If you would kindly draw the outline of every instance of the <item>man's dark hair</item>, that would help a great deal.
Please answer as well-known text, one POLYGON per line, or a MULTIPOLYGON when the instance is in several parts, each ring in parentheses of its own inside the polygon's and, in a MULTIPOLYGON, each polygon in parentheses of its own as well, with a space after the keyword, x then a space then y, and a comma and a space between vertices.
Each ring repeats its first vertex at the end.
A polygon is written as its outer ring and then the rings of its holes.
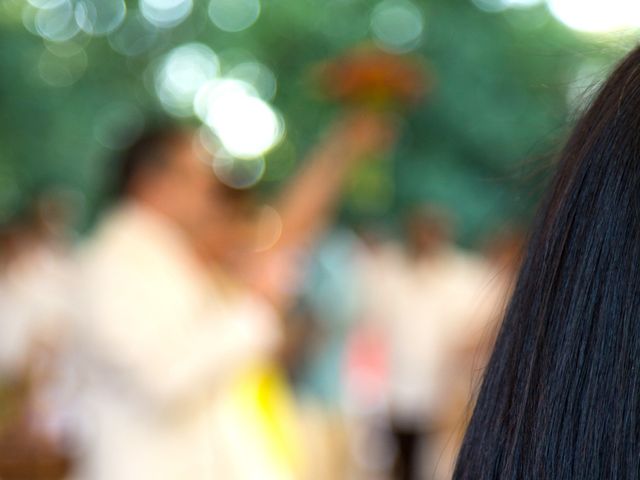
POLYGON ((524 263, 484 378, 478 401, 460 452, 454 476, 454 480, 540 479, 559 480, 640 479, 640 49, 636 49, 617 67, 575 129, 563 151, 553 186, 536 220, 524 263))
POLYGON ((185 133, 180 127, 173 125, 164 125, 157 127, 149 128, 144 132, 127 148, 122 152, 117 161, 117 169, 113 184, 113 197, 122 198, 128 194, 133 181, 142 174, 149 173, 166 167, 170 160, 170 153, 176 142, 185 133))

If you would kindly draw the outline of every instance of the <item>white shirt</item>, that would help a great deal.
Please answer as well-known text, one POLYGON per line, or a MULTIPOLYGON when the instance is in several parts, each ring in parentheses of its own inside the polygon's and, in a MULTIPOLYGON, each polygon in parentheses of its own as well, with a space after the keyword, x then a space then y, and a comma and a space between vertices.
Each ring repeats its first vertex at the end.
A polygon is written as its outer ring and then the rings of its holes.
POLYGON ((275 314, 266 305, 248 296, 230 304, 218 295, 179 230, 166 219, 139 205, 128 204, 120 207, 105 220, 80 255, 83 313, 76 322, 72 353, 80 375, 80 391, 77 398, 82 450, 78 478, 85 480, 189 480, 229 478, 226 453, 216 437, 215 424, 216 396, 227 380, 257 359, 269 353, 278 341, 275 314))
POLYGON ((0 277, 0 378, 22 375, 29 362, 36 360, 32 356, 39 353, 39 347, 57 347, 64 337, 70 310, 69 286, 73 273, 72 263, 62 252, 46 245, 37 245, 12 261, 0 277))
POLYGON ((380 333, 386 341, 388 353, 388 402, 398 420, 413 422, 429 418, 436 418, 447 397, 449 367, 456 349, 475 336, 481 335, 489 320, 483 300, 490 282, 490 272, 484 261, 470 254, 449 247, 430 258, 411 260, 401 251, 384 247, 381 251, 365 260, 362 273, 367 293, 366 318, 380 333))

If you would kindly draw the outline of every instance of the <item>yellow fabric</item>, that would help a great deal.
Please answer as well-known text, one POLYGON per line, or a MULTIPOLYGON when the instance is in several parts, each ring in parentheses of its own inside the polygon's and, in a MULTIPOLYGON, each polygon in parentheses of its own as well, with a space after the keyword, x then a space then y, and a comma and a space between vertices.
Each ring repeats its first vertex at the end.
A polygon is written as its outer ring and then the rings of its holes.
POLYGON ((275 464, 276 468, 292 478, 300 478, 300 473, 303 467, 301 440, 295 407, 291 392, 279 368, 274 363, 264 362, 248 371, 235 381, 231 388, 231 398, 241 417, 249 424, 253 425, 269 457, 275 464))

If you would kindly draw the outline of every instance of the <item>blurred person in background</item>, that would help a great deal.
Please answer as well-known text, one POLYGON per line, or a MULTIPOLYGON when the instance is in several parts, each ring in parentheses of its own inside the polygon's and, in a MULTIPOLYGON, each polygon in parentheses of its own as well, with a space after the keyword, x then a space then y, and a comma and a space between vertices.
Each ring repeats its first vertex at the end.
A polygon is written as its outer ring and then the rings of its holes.
POLYGON ((288 305, 291 288, 289 272, 296 251, 307 246, 319 228, 327 224, 345 177, 359 160, 390 145, 389 124, 382 116, 358 112, 337 125, 312 153, 297 177, 284 190, 275 206, 283 228, 276 244, 259 254, 251 254, 253 226, 231 197, 229 190, 213 176, 210 166, 202 157, 203 150, 192 132, 171 127, 148 133, 131 146, 122 159, 118 202, 104 218, 81 252, 82 294, 86 315, 79 317, 74 329, 74 355, 81 371, 82 388, 78 396, 82 424, 79 430, 78 479, 245 479, 288 478, 268 463, 256 442, 227 415, 226 388, 254 363, 273 355, 282 337, 277 313, 288 305))
POLYGON ((71 258, 69 240, 69 227, 72 222, 73 203, 68 191, 48 189, 35 196, 28 208, 3 227, 0 236, 0 394, 4 408, 0 415, 0 477, 7 479, 17 478, 52 479, 62 478, 67 468, 65 436, 69 412, 65 404, 65 390, 60 388, 64 370, 63 356, 68 330, 68 323, 72 315, 71 292, 74 267, 71 258))
POLYGON ((359 344, 377 345, 387 377, 382 385, 396 454, 393 477, 402 480, 434 477, 437 460, 436 435, 444 428, 443 423, 454 394, 455 380, 459 377, 470 378, 470 371, 459 368, 460 351, 480 338, 490 319, 494 304, 481 308, 490 280, 489 266, 481 257, 455 247, 452 242, 452 221, 445 211, 433 205, 414 210, 407 218, 405 245, 385 244, 375 246, 364 259, 362 273, 368 294, 362 329, 370 340, 359 344))
MULTIPOLYGON (((252 192, 240 191, 222 186, 224 196, 213 199, 215 221, 205 224, 199 250, 205 254, 211 275, 227 302, 234 302, 239 296, 256 293, 277 309, 279 317, 291 320, 290 312, 303 290, 303 282, 319 237, 328 227, 347 176, 358 163, 384 151, 394 135, 387 120, 376 114, 360 112, 336 122, 320 145, 311 151, 302 168, 277 196, 266 203, 260 203, 252 192), (224 232, 218 227, 222 222, 225 226, 224 232)), ((285 337, 277 363, 271 359, 256 362, 218 395, 220 436, 226 436, 229 457, 236 458, 237 468, 245 471, 239 478, 318 478, 315 453, 303 431, 309 420, 309 411, 300 409, 285 378, 283 366, 285 356, 299 346, 290 322, 284 322, 285 337), (244 462, 248 451, 254 452, 251 463, 244 462)))
POLYGON ((313 468, 309 479, 344 478, 353 478, 353 459, 348 442, 348 426, 344 412, 344 368, 345 347, 353 327, 358 321, 362 300, 359 288, 357 262, 360 247, 357 235, 345 227, 337 227, 324 235, 305 264, 305 277, 295 313, 287 324, 297 335, 295 356, 289 359, 289 371, 297 399, 296 407, 301 419, 301 426, 313 468))
POLYGON ((68 242, 69 204, 64 194, 52 191, 37 196, 28 208, 3 227, 1 259, 3 293, 7 296, 5 306, 9 302, 21 307, 27 317, 22 321, 10 322, 11 315, 6 315, 7 319, 2 325, 4 335, 0 336, 3 343, 0 353, 0 367, 7 372, 24 370, 29 362, 29 351, 35 344, 54 349, 63 330, 62 322, 69 314, 68 294, 71 262, 68 242))

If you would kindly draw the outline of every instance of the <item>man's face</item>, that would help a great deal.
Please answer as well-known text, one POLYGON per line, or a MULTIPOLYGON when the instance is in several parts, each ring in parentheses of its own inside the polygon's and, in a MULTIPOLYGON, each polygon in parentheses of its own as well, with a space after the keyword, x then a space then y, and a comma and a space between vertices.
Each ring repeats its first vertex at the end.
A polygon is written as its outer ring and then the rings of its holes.
POLYGON ((208 256, 219 257, 230 255, 239 250, 244 252, 255 237, 247 211, 248 207, 238 202, 237 198, 229 194, 229 188, 225 186, 215 177, 211 164, 211 157, 207 158, 194 136, 186 134, 175 139, 169 154, 169 163, 156 178, 153 185, 156 195, 164 206, 163 210, 170 212, 171 217, 187 231, 195 242, 208 256))
POLYGON ((166 201, 171 203, 171 209, 174 213, 177 221, 190 231, 198 230, 201 225, 210 220, 211 198, 211 190, 215 188, 216 182, 212 169, 208 163, 203 159, 198 150, 193 135, 186 134, 177 138, 170 154, 170 164, 162 176, 162 194, 166 197, 166 201))

